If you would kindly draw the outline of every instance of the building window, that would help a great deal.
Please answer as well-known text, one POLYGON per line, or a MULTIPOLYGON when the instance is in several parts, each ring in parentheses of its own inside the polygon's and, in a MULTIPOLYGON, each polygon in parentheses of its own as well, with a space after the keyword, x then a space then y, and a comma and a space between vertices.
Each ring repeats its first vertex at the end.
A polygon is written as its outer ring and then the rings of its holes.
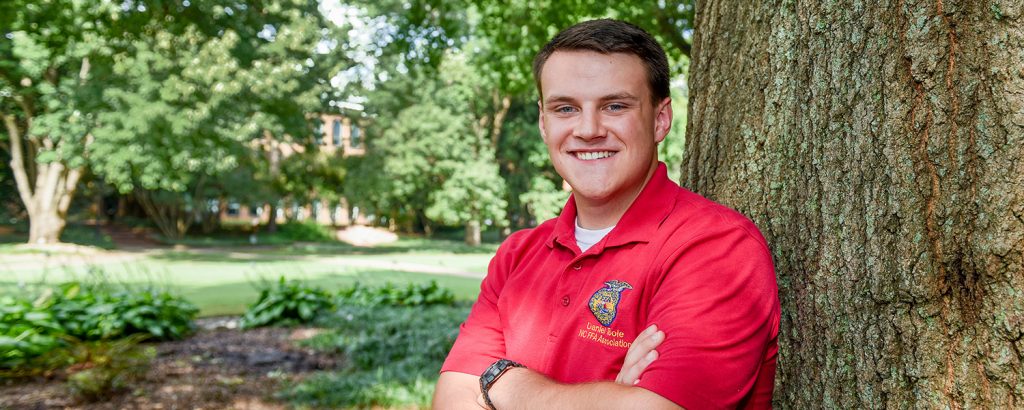
POLYGON ((341 146, 341 121, 337 119, 333 121, 332 144, 334 146, 341 146))
POLYGON ((361 144, 361 140, 360 129, 356 124, 352 124, 351 129, 351 140, 350 144, 352 148, 359 148, 361 144))
POLYGON ((317 122, 314 128, 314 136, 317 145, 325 145, 324 136, 324 125, 322 121, 317 121, 317 122))

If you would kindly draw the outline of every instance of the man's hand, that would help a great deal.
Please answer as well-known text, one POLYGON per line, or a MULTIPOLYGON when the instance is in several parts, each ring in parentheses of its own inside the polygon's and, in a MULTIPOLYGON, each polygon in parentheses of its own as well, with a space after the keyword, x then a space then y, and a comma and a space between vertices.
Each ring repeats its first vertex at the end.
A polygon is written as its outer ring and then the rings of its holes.
MULTIPOLYGON (((574 399, 576 404, 598 398, 605 404, 612 405, 616 400, 608 395, 608 388, 601 388, 602 383, 594 383, 581 385, 561 385, 550 380, 540 374, 524 368, 511 368, 492 386, 491 397, 499 409, 531 408, 532 406, 515 407, 507 403, 525 404, 530 400, 537 400, 545 406, 557 409, 556 400, 570 397, 574 399), (591 388, 598 388, 593 392, 587 392, 591 388)), ((434 399, 434 408, 477 408, 488 409, 479 390, 478 377, 452 372, 444 372, 439 380, 434 399)), ((656 325, 651 325, 638 335, 628 350, 621 369, 615 380, 616 385, 632 386, 638 383, 640 375, 658 356, 656 349, 665 339, 665 333, 658 329, 656 325)), ((678 408, 674 404, 651 392, 641 389, 636 390, 620 390, 619 394, 629 393, 633 397, 624 401, 634 406, 643 403, 642 408, 678 408)))
POLYGON ((627 352, 622 367, 615 380, 616 383, 631 386, 639 383, 641 373, 658 357, 658 353, 655 349, 665 338, 664 332, 658 330, 656 325, 651 325, 638 335, 627 352))

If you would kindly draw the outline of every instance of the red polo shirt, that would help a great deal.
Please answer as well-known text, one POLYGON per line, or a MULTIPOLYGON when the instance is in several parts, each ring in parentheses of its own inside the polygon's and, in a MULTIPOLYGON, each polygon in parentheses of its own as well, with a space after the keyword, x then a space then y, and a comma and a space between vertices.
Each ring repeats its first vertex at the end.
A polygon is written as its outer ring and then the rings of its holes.
POLYGON ((574 237, 575 203, 571 197, 559 217, 532 229, 516 232, 504 242, 491 262, 478 299, 441 370, 479 375, 498 358, 509 358, 562 383, 614 381, 631 341, 649 325, 655 324, 666 333, 666 340, 658 347, 659 357, 642 373, 639 385, 687 408, 770 408, 775 375, 780 308, 770 251, 755 225, 740 214, 680 187, 667 178, 665 165, 660 163, 656 173, 615 227, 603 240, 581 254, 574 237))

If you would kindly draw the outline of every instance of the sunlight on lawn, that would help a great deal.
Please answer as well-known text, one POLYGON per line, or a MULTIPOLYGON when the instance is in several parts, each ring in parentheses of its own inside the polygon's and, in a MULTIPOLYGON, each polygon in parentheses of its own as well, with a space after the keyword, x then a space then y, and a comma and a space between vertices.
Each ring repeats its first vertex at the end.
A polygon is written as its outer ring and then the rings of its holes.
MULTIPOLYGON (((459 300, 475 300, 483 274, 490 258, 490 254, 430 254, 332 255, 328 254, 296 256, 223 251, 200 252, 167 252, 130 260, 88 264, 66 257, 57 261, 46 261, 43 254, 25 262, 26 255, 20 255, 19 263, 6 263, 0 269, 0 294, 20 293, 43 285, 77 280, 92 283, 108 283, 132 286, 152 285, 175 291, 197 305, 202 316, 240 314, 246 306, 257 299, 259 284, 282 277, 301 280, 331 290, 356 283, 371 284, 428 282, 435 279, 440 285, 451 289, 459 300), (438 270, 455 274, 439 274, 438 270)), ((12 258, 10 253, 0 251, 0 261, 12 258)), ((94 256, 83 256, 85 261, 94 260, 94 256)))

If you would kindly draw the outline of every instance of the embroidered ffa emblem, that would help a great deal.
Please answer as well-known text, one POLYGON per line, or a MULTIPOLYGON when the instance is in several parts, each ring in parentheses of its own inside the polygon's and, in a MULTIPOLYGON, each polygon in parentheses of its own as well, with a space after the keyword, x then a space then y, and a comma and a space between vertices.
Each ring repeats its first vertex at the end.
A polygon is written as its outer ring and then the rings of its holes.
POLYGON ((606 281, 604 287, 595 292, 590 299, 588 304, 591 311, 599 322, 606 327, 610 326, 616 317, 617 313, 617 307, 620 301, 622 292, 628 289, 633 289, 631 285, 626 282, 617 280, 606 281))

